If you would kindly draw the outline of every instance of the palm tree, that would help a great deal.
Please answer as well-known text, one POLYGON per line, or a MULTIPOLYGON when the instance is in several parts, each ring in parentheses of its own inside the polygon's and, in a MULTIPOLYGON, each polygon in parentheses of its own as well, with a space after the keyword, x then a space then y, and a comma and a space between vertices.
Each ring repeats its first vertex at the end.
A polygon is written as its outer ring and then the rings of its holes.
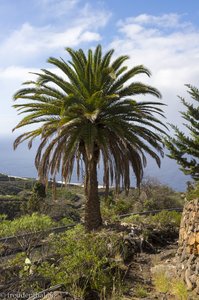
POLYGON ((133 96, 149 94, 161 98, 158 90, 148 85, 138 82, 129 81, 136 75, 141 74, 151 75, 149 70, 140 64, 128 70, 123 64, 129 56, 120 56, 111 62, 114 50, 110 50, 104 56, 100 45, 93 51, 89 50, 87 55, 81 50, 75 51, 70 48, 66 49, 71 58, 69 62, 51 57, 47 61, 62 71, 63 77, 43 68, 37 75, 37 80, 23 83, 28 86, 21 89, 14 95, 14 99, 25 100, 25 102, 14 105, 16 109, 25 115, 13 130, 32 124, 39 124, 37 128, 26 132, 18 137, 14 143, 14 148, 27 139, 30 148, 34 139, 40 135, 41 141, 35 159, 35 163, 40 179, 45 181, 48 176, 54 177, 59 172, 66 182, 70 179, 75 161, 77 165, 77 172, 78 178, 80 173, 80 162, 84 163, 85 179, 84 185, 86 198, 85 217, 85 225, 88 230, 97 229, 102 223, 98 190, 97 167, 99 163, 103 164, 104 184, 108 193, 109 183, 115 182, 116 190, 121 185, 128 191, 130 184, 130 171, 132 167, 138 187, 143 177, 143 169, 146 165, 146 153, 150 155, 160 167, 160 156, 163 156, 163 145, 161 135, 165 133, 160 127, 165 125, 157 118, 164 115, 160 107, 163 103, 155 102, 135 101, 133 96))

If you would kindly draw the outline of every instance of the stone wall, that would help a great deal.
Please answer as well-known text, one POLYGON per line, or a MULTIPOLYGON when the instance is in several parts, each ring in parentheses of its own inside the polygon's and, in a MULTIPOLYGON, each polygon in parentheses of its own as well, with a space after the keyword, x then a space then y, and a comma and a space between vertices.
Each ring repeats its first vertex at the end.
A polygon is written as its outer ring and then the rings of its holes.
POLYGON ((187 286, 188 290, 195 290, 199 295, 199 198, 186 203, 184 207, 180 228, 179 237, 179 246, 177 254, 177 272, 180 277, 184 280, 187 286))

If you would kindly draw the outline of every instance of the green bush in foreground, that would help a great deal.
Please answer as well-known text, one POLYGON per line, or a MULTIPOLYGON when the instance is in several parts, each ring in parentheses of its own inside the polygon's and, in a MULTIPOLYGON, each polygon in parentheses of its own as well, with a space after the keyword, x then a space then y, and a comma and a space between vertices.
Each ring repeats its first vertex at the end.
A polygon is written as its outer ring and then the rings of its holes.
POLYGON ((67 289, 72 292, 79 290, 83 293, 87 291, 87 289, 96 289, 101 295, 105 293, 110 295, 113 291, 118 294, 121 290, 122 283, 122 268, 124 268, 122 261, 117 259, 121 249, 121 242, 116 233, 106 231, 102 231, 99 233, 85 233, 82 225, 78 225, 73 229, 68 231, 63 234, 54 237, 52 244, 52 249, 54 254, 60 257, 55 263, 44 262, 38 269, 39 274, 51 282, 52 285, 64 283, 67 289))

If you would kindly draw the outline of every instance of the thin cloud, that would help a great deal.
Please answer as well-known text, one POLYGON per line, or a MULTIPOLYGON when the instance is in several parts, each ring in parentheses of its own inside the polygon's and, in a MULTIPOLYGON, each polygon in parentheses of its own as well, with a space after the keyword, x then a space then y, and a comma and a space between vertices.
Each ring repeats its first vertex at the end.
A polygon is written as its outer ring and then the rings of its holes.
POLYGON ((20 83, 23 81, 25 81, 33 79, 33 74, 31 73, 38 73, 40 69, 32 68, 30 74, 30 68, 23 67, 17 66, 10 66, 6 68, 0 68, 0 79, 3 80, 12 80, 16 81, 16 80, 20 83))
POLYGON ((7 38, 5 42, 0 45, 0 59, 1 65, 8 64, 21 64, 25 62, 31 58, 32 62, 35 57, 39 57, 45 55, 48 57, 51 52, 62 49, 67 45, 69 47, 75 47, 82 43, 98 41, 102 38, 99 33, 94 31, 88 30, 87 24, 72 27, 64 30, 56 31, 50 27, 32 27, 29 23, 25 23, 19 30, 14 32, 7 38), (9 63, 5 58, 9 56, 9 63))
MULTIPOLYGON (((185 84, 189 83, 197 86, 199 75, 198 63, 199 59, 199 30, 192 25, 183 21, 183 16, 175 14, 170 14, 159 16, 148 15, 144 14, 131 18, 124 19, 118 22, 116 27, 117 31, 115 36, 109 44, 104 45, 104 49, 115 48, 115 55, 128 54, 130 57, 129 66, 133 66, 139 64, 143 64, 152 71, 152 77, 148 79, 146 76, 137 79, 155 86, 159 89, 163 96, 163 102, 169 105, 165 109, 168 120, 168 122, 182 123, 181 117, 178 111, 182 110, 180 102, 176 95, 187 96, 185 84)), ((82 49, 83 43, 90 43, 91 47, 98 41, 104 38, 99 32, 99 29, 107 25, 111 15, 109 12, 97 12, 94 14, 90 6, 86 5, 81 13, 81 18, 63 29, 54 28, 51 26, 39 27, 35 27, 28 23, 24 24, 20 29, 12 33, 0 46, 0 61, 1 67, 0 82, 2 91, 6 90, 5 83, 9 88, 9 95, 14 93, 21 83, 29 77, 28 72, 34 70, 34 59, 41 60, 42 54, 42 62, 51 55, 59 56, 60 50, 66 46, 75 47, 79 45, 82 49), (7 65, 3 65, 5 61, 7 65)))
POLYGON ((55 18, 60 17, 67 14, 71 12, 71 10, 75 9, 77 5, 80 1, 78 0, 38 0, 38 7, 39 5, 45 15, 49 15, 54 17, 55 18))
POLYGON ((171 13, 169 14, 164 14, 160 16, 156 16, 152 15, 142 14, 135 17, 127 18, 127 19, 123 21, 119 21, 118 24, 120 26, 129 24, 134 23, 134 24, 138 24, 146 26, 146 25, 159 27, 166 28, 183 28, 183 29, 188 27, 191 28, 192 28, 192 24, 189 22, 182 22, 181 20, 183 16, 178 14, 171 13))
POLYGON ((75 21, 68 19, 64 26, 59 27, 55 27, 52 25, 48 25, 41 27, 34 26, 29 23, 25 23, 18 29, 14 31, 8 36, 3 41, 0 45, 0 65, 4 67, 11 65, 30 65, 30 63, 48 56, 57 51, 58 53, 67 46, 70 47, 75 47, 83 43, 88 43, 100 41, 102 38, 98 30, 106 25, 111 15, 109 12, 103 11, 94 11, 90 5, 84 5, 75 21), (10 60, 6 60, 8 56, 10 60))
POLYGON ((116 50, 116 55, 127 54, 131 57, 129 65, 143 64, 151 70, 153 75, 150 79, 143 77, 146 82, 159 88, 163 96, 163 100, 168 106, 165 110, 169 122, 172 122, 175 118, 175 122, 181 122, 181 118, 178 112, 181 108, 181 104, 176 95, 186 95, 186 89, 183 85, 189 83, 198 86, 199 71, 198 67, 199 57, 199 30, 195 28, 189 23, 183 22, 183 17, 175 14, 169 14, 160 16, 142 15, 135 17, 126 19, 118 22, 118 34, 108 46, 116 50))

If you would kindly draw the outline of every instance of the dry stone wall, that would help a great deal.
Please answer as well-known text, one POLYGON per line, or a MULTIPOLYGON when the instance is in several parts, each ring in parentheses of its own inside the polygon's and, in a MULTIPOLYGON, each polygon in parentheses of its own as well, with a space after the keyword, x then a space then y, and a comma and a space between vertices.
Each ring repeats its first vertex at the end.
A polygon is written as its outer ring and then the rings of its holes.
POLYGON ((184 280, 187 286, 188 290, 195 290, 199 295, 199 198, 186 203, 184 207, 180 228, 179 237, 179 246, 177 254, 177 272, 179 276, 184 280))

